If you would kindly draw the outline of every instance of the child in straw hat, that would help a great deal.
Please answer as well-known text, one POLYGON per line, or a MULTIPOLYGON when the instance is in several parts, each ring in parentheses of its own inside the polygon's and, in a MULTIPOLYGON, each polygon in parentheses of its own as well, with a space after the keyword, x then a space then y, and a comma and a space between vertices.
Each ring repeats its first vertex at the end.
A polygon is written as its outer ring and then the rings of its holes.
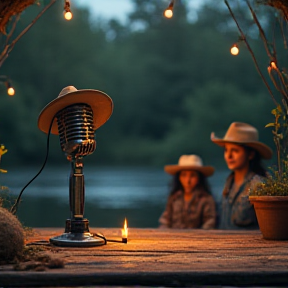
POLYGON ((227 179, 224 188, 222 198, 222 208, 220 220, 220 229, 257 229, 258 225, 257 220, 253 206, 249 203, 249 190, 258 183, 263 181, 263 177, 266 177, 267 173, 261 162, 262 159, 270 159, 272 156, 272 150, 266 145, 258 140, 258 132, 256 128, 248 124, 239 122, 232 122, 223 139, 217 138, 212 132, 211 136, 211 140, 216 144, 224 148, 224 158, 228 167, 231 171, 231 173, 227 179))
POLYGON ((178 165, 167 165, 163 168, 167 173, 174 176, 173 186, 169 196, 165 211, 164 211, 159 220, 160 228, 196 228, 211 229, 215 227, 216 215, 215 201, 211 195, 207 179, 207 177, 212 175, 214 172, 214 168, 210 166, 203 166, 201 158, 196 155, 182 155, 179 159, 178 165))

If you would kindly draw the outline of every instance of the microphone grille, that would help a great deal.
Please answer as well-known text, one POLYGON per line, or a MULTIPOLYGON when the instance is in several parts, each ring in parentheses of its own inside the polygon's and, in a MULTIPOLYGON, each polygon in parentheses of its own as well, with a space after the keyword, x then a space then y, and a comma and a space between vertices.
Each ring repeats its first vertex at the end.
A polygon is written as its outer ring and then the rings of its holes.
POLYGON ((71 156, 78 157, 85 156, 93 153, 96 148, 96 144, 94 132, 93 121, 93 112, 92 108, 88 105, 79 103, 68 106, 61 110, 56 114, 60 140, 60 144, 63 151, 67 154, 71 156))

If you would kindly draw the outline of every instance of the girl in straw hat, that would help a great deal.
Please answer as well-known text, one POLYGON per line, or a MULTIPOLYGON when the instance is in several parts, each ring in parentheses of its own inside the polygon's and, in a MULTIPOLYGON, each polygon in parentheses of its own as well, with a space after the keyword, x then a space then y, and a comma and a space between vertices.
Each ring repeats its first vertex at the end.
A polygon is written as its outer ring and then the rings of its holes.
POLYGON ((216 217, 215 201, 211 195, 209 186, 206 178, 214 173, 214 168, 210 166, 203 166, 201 158, 196 155, 182 155, 179 159, 178 165, 167 165, 163 168, 167 173, 174 176, 173 186, 169 196, 165 211, 164 211, 159 220, 160 224, 160 228, 196 228, 211 229, 215 227, 216 217))
POLYGON ((223 139, 215 137, 214 133, 211 134, 211 140, 216 144, 224 148, 224 158, 228 167, 231 171, 231 173, 227 179, 224 188, 222 198, 222 208, 220 220, 220 229, 257 229, 258 225, 257 220, 253 206, 250 203, 248 198, 250 189, 258 183, 263 181, 263 177, 266 177, 267 173, 263 166, 262 167, 261 159, 270 159, 272 156, 272 150, 266 145, 258 141, 258 132, 256 128, 246 123, 235 122, 230 125, 223 139))

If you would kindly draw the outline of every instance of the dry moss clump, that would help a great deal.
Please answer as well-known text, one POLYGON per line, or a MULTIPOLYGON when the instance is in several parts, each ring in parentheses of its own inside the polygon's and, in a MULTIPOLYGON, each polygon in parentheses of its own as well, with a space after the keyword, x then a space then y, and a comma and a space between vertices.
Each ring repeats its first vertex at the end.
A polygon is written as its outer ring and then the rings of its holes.
POLYGON ((11 213, 7 209, 0 207, 0 258, 1 262, 7 262, 12 261, 21 255, 23 251, 24 245, 24 230, 21 224, 17 218, 11 213))

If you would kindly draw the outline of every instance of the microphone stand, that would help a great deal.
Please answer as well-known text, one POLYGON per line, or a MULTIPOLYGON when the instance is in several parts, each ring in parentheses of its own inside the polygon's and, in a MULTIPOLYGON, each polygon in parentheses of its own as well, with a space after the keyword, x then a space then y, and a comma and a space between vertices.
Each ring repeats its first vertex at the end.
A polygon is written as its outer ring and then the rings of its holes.
POLYGON ((83 157, 79 158, 74 158, 71 162, 71 169, 69 183, 69 191, 70 209, 71 219, 66 220, 65 232, 61 235, 50 239, 51 243, 59 246, 90 247, 103 245, 105 244, 105 240, 101 238, 95 238, 89 231, 89 221, 83 217, 84 213, 84 208, 85 190, 84 186, 83 163, 83 157))
POLYGON ((85 194, 83 168, 83 157, 92 153, 96 147, 96 142, 94 138, 93 121, 93 113, 91 107, 85 104, 75 104, 75 105, 64 108, 56 114, 61 146, 67 157, 67 160, 71 162, 71 169, 69 183, 70 219, 66 219, 65 233, 50 239, 50 243, 60 246, 68 246, 85 247, 98 246, 106 244, 105 240, 101 238, 95 238, 89 231, 89 221, 84 216, 84 210, 85 194))

